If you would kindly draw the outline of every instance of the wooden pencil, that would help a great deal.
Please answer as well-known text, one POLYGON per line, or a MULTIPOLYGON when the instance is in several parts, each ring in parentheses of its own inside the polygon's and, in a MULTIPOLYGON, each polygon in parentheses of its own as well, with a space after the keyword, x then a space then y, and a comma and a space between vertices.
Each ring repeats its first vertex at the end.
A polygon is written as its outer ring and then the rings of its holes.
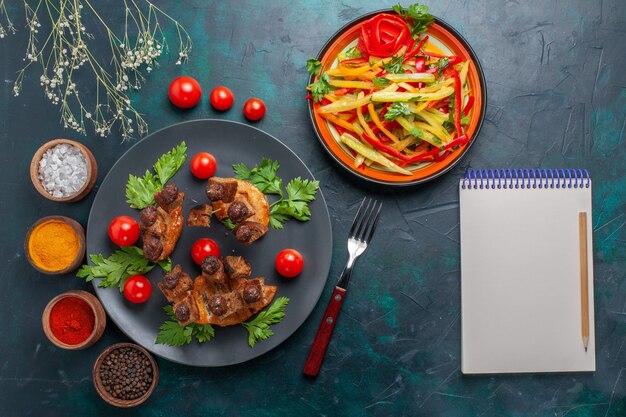
POLYGON ((580 252, 580 268, 581 272, 580 276, 581 284, 581 312, 582 338, 585 351, 588 351, 589 335, 589 311, 588 288, 588 271, 587 236, 587 212, 579 212, 579 230, 580 252))

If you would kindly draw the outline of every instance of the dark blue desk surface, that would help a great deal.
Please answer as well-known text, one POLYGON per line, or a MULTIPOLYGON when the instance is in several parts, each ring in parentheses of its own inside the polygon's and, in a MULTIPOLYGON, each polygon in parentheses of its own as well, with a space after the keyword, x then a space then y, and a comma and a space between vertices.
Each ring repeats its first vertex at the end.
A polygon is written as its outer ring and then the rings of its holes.
MULTIPOLYGON (((224 415, 247 416, 370 416, 626 416, 626 206, 626 154, 624 147, 626 100, 626 3, 620 0, 588 1, 430 1, 431 11, 459 29, 474 47, 485 69, 489 95, 486 121, 478 139, 465 160, 447 176, 422 187, 402 190, 375 189, 341 173, 315 140, 303 98, 307 75, 303 65, 342 24, 362 14, 382 7, 380 2, 262 1, 214 2, 190 0, 182 2, 164 1, 161 6, 188 27, 195 45, 189 65, 175 67, 173 58, 166 57, 135 100, 153 130, 184 120, 211 117, 242 121, 241 105, 248 96, 260 96, 268 105, 268 114, 257 126, 282 140, 303 158, 321 182, 333 220, 335 251, 330 278, 334 281, 345 261, 345 239, 355 204, 365 193, 385 201, 385 211, 376 240, 364 260, 357 265, 353 283, 318 381, 305 380, 300 372, 326 303, 322 301, 299 331, 276 350, 246 365, 219 369, 194 369, 159 360, 161 378, 157 391, 142 407, 129 411, 114 410, 99 399, 91 384, 91 367, 96 357, 106 346, 126 339, 112 323, 96 346, 81 352, 62 351, 52 346, 41 331, 40 314, 51 297, 67 289, 91 288, 76 278, 41 276, 27 264, 22 249, 24 234, 31 223, 45 214, 66 214, 85 224, 96 189, 85 201, 70 205, 48 202, 35 193, 28 176, 28 164, 36 148, 49 138, 77 136, 61 128, 57 111, 44 100, 36 72, 29 72, 20 98, 12 98, 12 84, 25 47, 26 31, 0 41, 2 96, 0 103, 0 165, 2 229, 0 287, 0 416, 48 416, 145 415, 153 416, 224 415), (585 167, 593 174, 597 372, 588 374, 464 377, 460 372, 459 222, 457 180, 467 168, 539 167, 554 168, 585 167), (187 112, 172 111, 166 97, 166 85, 179 73, 197 77, 206 92, 220 83, 229 86, 237 96, 234 108, 226 113, 213 112, 205 95, 201 106, 187 112)), ((99 182, 116 160, 132 143, 121 144, 118 137, 102 140, 91 135, 80 139, 92 149, 100 166, 99 182)), ((118 5, 102 12, 119 27, 123 26, 118 5)), ((322 299, 327 300, 331 288, 329 284, 322 299)), ((18 22, 23 12, 16 5, 18 22)))

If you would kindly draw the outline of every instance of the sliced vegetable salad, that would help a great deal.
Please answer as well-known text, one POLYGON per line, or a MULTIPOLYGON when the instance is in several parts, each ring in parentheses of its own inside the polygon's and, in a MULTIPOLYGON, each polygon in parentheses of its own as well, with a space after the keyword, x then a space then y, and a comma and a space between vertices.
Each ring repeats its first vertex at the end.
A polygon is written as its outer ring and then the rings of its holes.
POLYGON ((416 4, 409 7, 393 6, 396 14, 380 13, 362 25, 357 45, 343 51, 336 58, 337 65, 327 69, 316 59, 307 60, 307 70, 316 78, 307 88, 307 98, 313 101, 315 111, 335 128, 343 144, 350 149, 354 157, 354 166, 360 168, 376 164, 400 174, 413 175, 408 169, 418 164, 444 161, 454 150, 466 145, 470 140, 464 131, 469 122, 474 99, 467 83, 467 76, 471 62, 431 51, 437 48, 429 43, 429 37, 425 32, 434 19, 428 12, 428 6, 416 4))

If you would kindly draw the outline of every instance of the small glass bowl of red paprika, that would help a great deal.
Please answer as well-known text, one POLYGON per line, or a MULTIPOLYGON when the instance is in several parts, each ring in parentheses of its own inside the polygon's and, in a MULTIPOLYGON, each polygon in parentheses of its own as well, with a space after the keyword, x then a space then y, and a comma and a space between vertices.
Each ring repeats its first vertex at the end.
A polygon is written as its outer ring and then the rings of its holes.
POLYGON ((106 314, 100 301, 93 295, 85 291, 73 290, 61 294, 53 298, 45 307, 42 317, 43 330, 48 339, 56 346, 68 350, 77 350, 86 348, 94 344, 103 334, 106 324, 106 314))

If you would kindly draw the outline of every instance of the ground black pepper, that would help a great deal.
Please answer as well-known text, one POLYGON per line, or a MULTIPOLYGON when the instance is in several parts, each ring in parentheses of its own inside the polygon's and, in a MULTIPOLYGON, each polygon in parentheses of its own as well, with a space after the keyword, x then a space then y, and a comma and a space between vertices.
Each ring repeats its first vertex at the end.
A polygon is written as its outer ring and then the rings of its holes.
POLYGON ((128 347, 123 347, 111 351, 103 360, 100 370, 100 379, 106 391, 115 398, 122 400, 133 400, 142 397, 149 389, 152 383, 153 377, 153 371, 151 363, 148 357, 142 352, 136 349, 128 347))

